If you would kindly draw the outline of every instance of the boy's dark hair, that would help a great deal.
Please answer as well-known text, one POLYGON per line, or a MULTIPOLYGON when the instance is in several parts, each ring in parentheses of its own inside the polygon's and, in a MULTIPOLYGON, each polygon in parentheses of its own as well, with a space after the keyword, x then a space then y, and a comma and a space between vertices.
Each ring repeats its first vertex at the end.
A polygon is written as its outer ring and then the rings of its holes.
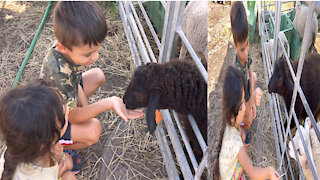
POLYGON ((56 37, 61 44, 70 50, 72 50, 72 46, 86 45, 87 44, 91 47, 92 44, 96 45, 104 40, 107 34, 107 26, 105 18, 101 9, 96 2, 89 1, 75 2, 62 1, 56 3, 53 14, 53 20, 54 32, 56 37))
POLYGON ((215 159, 213 167, 214 167, 214 179, 218 180, 219 178, 220 180, 219 158, 220 153, 226 124, 233 126, 231 122, 232 118, 237 116, 239 111, 242 104, 242 94, 244 90, 245 82, 243 74, 236 68, 232 66, 229 66, 226 71, 224 78, 223 85, 222 109, 222 116, 223 114, 220 133, 217 149, 217 158, 215 159))
POLYGON ((248 24, 246 12, 245 8, 242 2, 240 1, 236 1, 232 3, 230 14, 231 26, 233 37, 235 44, 238 43, 244 43, 248 36, 248 24))
POLYGON ((0 123, 1 137, 7 147, 4 154, 5 163, 4 164, 4 170, 1 179, 4 180, 12 179, 17 166, 21 163, 30 163, 38 158, 42 157, 48 153, 52 155, 50 150, 53 144, 60 136, 60 132, 65 122, 65 114, 64 114, 62 98, 48 83, 42 80, 39 80, 27 85, 17 87, 9 91, 0 98, 0 123))

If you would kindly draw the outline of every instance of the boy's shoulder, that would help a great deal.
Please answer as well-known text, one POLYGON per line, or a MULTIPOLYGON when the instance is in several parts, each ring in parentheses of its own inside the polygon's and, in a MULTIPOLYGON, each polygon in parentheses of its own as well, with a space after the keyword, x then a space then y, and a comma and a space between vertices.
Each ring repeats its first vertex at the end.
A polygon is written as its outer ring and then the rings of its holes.
POLYGON ((74 65, 69 63, 67 59, 58 51, 54 47, 50 49, 46 57, 43 62, 40 74, 40 77, 46 79, 51 76, 53 76, 57 74, 60 74, 65 76, 69 76, 75 71, 77 72, 82 71, 83 67, 83 66, 74 65))
POLYGON ((252 62, 252 58, 249 56, 247 63, 244 65, 241 64, 239 59, 237 55, 236 55, 234 59, 234 63, 233 63, 235 67, 239 69, 241 73, 243 73, 245 75, 251 67, 252 62))
POLYGON ((83 66, 76 65, 70 64, 66 58, 58 51, 54 48, 49 50, 49 51, 42 65, 40 74, 40 78, 50 81, 54 85, 64 98, 67 105, 72 109, 76 106, 78 89, 78 85, 81 81, 83 66))

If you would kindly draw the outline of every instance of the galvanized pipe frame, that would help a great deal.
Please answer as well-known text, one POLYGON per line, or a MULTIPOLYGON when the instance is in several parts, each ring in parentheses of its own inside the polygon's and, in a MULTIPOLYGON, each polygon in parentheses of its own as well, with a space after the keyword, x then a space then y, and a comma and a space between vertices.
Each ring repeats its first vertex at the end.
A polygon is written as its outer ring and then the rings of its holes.
MULTIPOLYGON (((261 42, 263 57, 266 57, 267 60, 264 59, 264 63, 266 75, 266 83, 267 85, 269 81, 269 77, 271 77, 270 69, 272 68, 270 64, 270 57, 268 54, 268 50, 267 52, 265 47, 264 49, 264 35, 265 34, 261 35, 261 42)), ((274 119, 274 112, 277 116, 281 111, 277 94, 271 94, 273 95, 268 94, 269 104, 270 106, 272 119, 274 119), (274 109, 273 111, 272 104, 274 105, 274 109), (278 111, 279 108, 279 113, 278 111)), ((288 151, 285 147, 285 151, 287 159, 288 164, 290 168, 289 168, 291 175, 292 178, 293 176, 292 167, 290 161, 290 159, 288 155, 288 151)), ((275 134, 276 146, 278 159, 281 159, 280 154, 280 150, 278 144, 279 143, 277 138, 278 136, 276 132, 275 134)), ((280 139, 282 152, 284 151, 283 149, 282 134, 281 130, 278 129, 280 139)), ((284 127, 283 123, 282 116, 280 116, 281 129, 284 131, 284 127)), ((279 123, 279 118, 280 117, 276 116, 278 128, 280 126, 279 123)), ((299 160, 298 161, 298 166, 300 170, 301 174, 302 172, 302 171, 299 160)), ((296 152, 294 144, 293 143, 294 151, 294 152, 297 157, 297 152, 296 152)), ((292 139, 291 132, 289 130, 289 134, 291 141, 292 139)), ((285 113, 287 113, 286 108, 285 104, 283 105, 284 107, 285 113)), ((275 133, 276 129, 275 125, 273 125, 275 133)), ((264 26, 265 28, 265 33, 267 33, 266 27, 264 26)), ((281 164, 279 168, 280 170, 281 168, 281 164)), ((287 180, 287 178, 289 177, 285 176, 287 180)), ((281 39, 279 39, 280 41, 281 43, 281 39)), ((282 159, 283 163, 284 159, 282 159)), ((285 166, 284 169, 286 169, 285 166)), ((287 114, 285 115, 288 116, 287 114)))
POLYGON ((141 2, 139 1, 138 0, 138 4, 142 13, 143 13, 143 15, 149 28, 155 41, 158 48, 159 50, 161 47, 161 43, 156 32, 155 31, 149 18, 146 11, 145 10, 141 2))
MULTIPOLYGON (((160 122, 156 131, 155 132, 156 137, 164 160, 165 165, 168 175, 171 179, 179 179, 179 177, 170 149, 163 128, 162 122, 160 122)), ((123 23, 124 28, 132 54, 136 65, 139 66, 141 65, 141 60, 139 56, 139 53, 135 44, 135 42, 132 34, 131 29, 127 21, 127 18, 123 3, 123 2, 119 1, 119 13, 123 23)))
MULTIPOLYGON (((172 48, 175 43, 174 41, 177 41, 177 34, 182 36, 182 40, 185 44, 189 52, 196 64, 201 64, 203 70, 207 73, 200 61, 195 52, 192 48, 190 44, 184 34, 181 30, 181 25, 185 6, 185 2, 177 2, 177 4, 174 3, 176 2, 168 2, 166 6, 172 9, 175 8, 175 13, 168 12, 172 14, 170 15, 173 15, 173 19, 167 18, 164 24, 168 24, 164 28, 163 32, 168 30, 170 26, 170 35, 162 37, 162 41, 166 41, 166 40, 171 43, 167 44, 165 43, 162 51, 160 51, 167 54, 162 56, 160 55, 159 61, 163 61, 164 62, 169 60, 173 57, 168 56, 172 54, 171 52, 167 53, 167 49, 172 49, 172 48), (172 21, 170 22, 174 25, 169 25, 167 21, 172 21), (167 40, 168 37, 171 40, 167 40)), ((207 147, 200 133, 195 133, 202 149, 204 153, 207 147)), ((196 127, 194 119, 189 116, 189 120, 193 129, 195 132, 199 132, 198 128, 196 127)), ((207 83, 207 79, 205 79, 206 81, 207 83)))
MULTIPOLYGON (((119 2, 119 12, 123 22, 125 22, 124 25, 125 31, 128 38, 130 48, 135 48, 135 51, 131 51, 136 61, 140 63, 136 63, 136 65, 141 65, 141 61, 139 56, 139 52, 141 53, 144 63, 150 62, 149 57, 143 57, 148 55, 147 51, 144 45, 146 42, 146 38, 144 38, 144 31, 142 30, 140 22, 138 22, 139 28, 137 26, 134 20, 133 15, 135 16, 136 21, 140 21, 131 2, 126 2, 123 6, 123 2, 119 2), (135 43, 137 43, 139 50, 137 50, 135 43), (142 36, 141 38, 140 32, 142 36), (142 39, 143 36, 144 41, 142 39), (126 8, 122 7, 125 6, 126 8), (132 33, 134 36, 133 38, 132 33)), ((163 119, 168 131, 168 133, 173 144, 175 153, 183 175, 185 179, 192 179, 192 174, 181 145, 177 140, 178 136, 174 128, 174 126, 168 110, 160 110, 164 118, 163 119)), ((169 146, 167 145, 167 141, 162 128, 162 123, 160 123, 155 133, 158 140, 161 151, 163 155, 169 177, 172 179, 179 179, 169 146)), ((207 156, 206 149, 207 147, 196 124, 194 120, 189 118, 192 127, 199 141, 201 147, 203 151, 204 156, 199 166, 197 163, 192 162, 195 172, 195 179, 200 178, 203 171, 206 166, 207 168, 207 156)), ((185 3, 177 2, 181 4, 176 5, 174 11, 170 13, 174 13, 174 19, 173 24, 177 24, 181 24, 185 3), (179 20, 179 15, 181 18, 179 20), (180 21, 179 23, 176 21, 180 21)), ((150 22, 142 5, 139 1, 138 4, 146 20, 150 22)), ((189 151, 188 153, 191 159, 195 159, 192 151, 190 154, 190 144, 185 142, 185 145, 189 151)), ((180 134, 186 139, 185 131, 181 128, 180 134)), ((161 48, 167 45, 167 43, 159 44, 161 48)), ((170 42, 172 43, 175 41, 170 38, 170 42)), ((154 30, 152 26, 151 31, 154 30)), ((165 3, 166 7, 169 6, 165 3)), ((173 8, 171 5, 171 11, 173 8)), ((171 36, 173 31, 171 30, 171 36)), ((171 44, 171 50, 173 45, 171 44)), ((152 23, 147 23, 148 25, 152 23)), ((178 123, 177 118, 175 118, 178 123)), ((177 123, 178 127, 180 125, 177 123)))
MULTIPOLYGON (((310 113, 313 119, 313 117, 312 113, 310 109, 310 108, 307 103, 301 88, 300 86, 297 86, 298 91, 301 97, 301 99, 303 99, 305 103, 304 104, 305 110, 306 108, 308 112, 309 110, 309 115, 310 113)), ((312 168, 313 174, 316 178, 317 176, 317 175, 313 165, 311 165, 310 157, 307 150, 304 140, 302 140, 304 148, 306 149, 308 159, 309 163, 312 168)), ((296 115, 294 111, 293 107, 291 107, 291 111, 293 110, 292 114, 293 114, 295 122, 298 128, 298 131, 301 138, 302 136, 302 135, 296 115)), ((294 77, 293 69, 292 68, 289 60, 283 45, 283 42, 280 40, 281 45, 285 53, 285 54, 287 61, 288 64, 290 68, 291 74, 294 77)), ((260 34, 262 38, 261 44, 263 49, 263 58, 265 62, 265 52, 263 37, 265 36, 261 35, 264 33, 260 33, 260 34)), ((268 79, 269 72, 268 74, 267 65, 269 63, 265 63, 265 68, 267 77, 268 79)), ((288 131, 287 129, 286 137, 285 139, 287 138, 288 132, 289 132, 290 139, 292 140, 290 129, 288 131)), ((298 161, 298 166, 302 175, 303 177, 303 175, 299 160, 298 161)), ((288 120, 288 115, 287 113, 285 104, 284 103, 285 114, 287 117, 288 120)), ((298 156, 293 143, 294 151, 294 152, 297 158, 298 156)), ((262 23, 262 27, 260 23, 259 26, 260 27, 263 29, 263 24, 265 23, 262 23)), ((284 150, 281 158, 283 161, 283 156, 285 152, 284 150)), ((309 14, 313 14, 314 13, 309 11, 309 14)), ((269 98, 270 103, 272 103, 271 99, 270 101, 270 95, 269 98)), ((277 15, 279 11, 280 13, 279 9, 278 9, 277 10, 277 15)), ((286 139, 284 142, 284 143, 286 146, 286 139)), ((276 36, 279 34, 275 33, 275 37, 276 36)), ((259 24, 261 20, 259 17, 259 24)), ((309 24, 310 25, 310 21, 307 21, 309 24)), ((286 153, 287 153, 287 150, 285 146, 286 153)), ((279 21, 278 17, 277 19, 276 17, 277 21, 279 21)), ((279 109, 280 111, 280 107, 278 103, 279 109)), ((280 114, 281 119, 282 121, 282 117, 280 114)), ((290 166, 290 171, 291 169, 291 164, 290 166)), ((271 110, 272 112, 272 109, 270 105, 271 110)), ((281 6, 280 6, 280 10, 281 10, 281 6)), ((290 126, 288 123, 288 127, 290 126)), ((308 27, 307 25, 306 30, 308 27)), ((278 39, 277 37, 274 38, 278 39)), ((276 49, 275 52, 277 52, 276 49)), ((299 63, 300 65, 300 60, 299 63)), ((316 129, 317 131, 317 126, 316 129)), ((278 7, 279 8, 279 6, 276 7, 278 7)), ((271 12, 270 14, 272 14, 271 12)), ((264 17, 262 18, 264 19, 264 17)), ((266 21, 262 21, 264 22, 266 21)), ((304 39, 306 39, 305 37, 304 39)), ((265 11, 265 8, 264 9, 265 11)), ((259 14, 260 16, 260 13, 259 14)), ((276 32, 276 29, 275 30, 276 32)), ((305 35, 306 37, 306 34, 305 35)), ((279 127, 279 124, 278 125, 279 127)), ((282 161, 281 162, 282 164, 282 161)), ((281 168, 281 165, 280 166, 281 168)), ((292 175, 292 172, 291 173, 292 175)))
POLYGON ((132 3, 130 4, 129 5, 131 9, 131 13, 132 12, 134 16, 136 21, 138 24, 139 29, 143 38, 143 40, 145 44, 147 47, 149 54, 151 57, 152 62, 157 62, 155 56, 148 40, 145 33, 142 25, 136 12, 132 3))
MULTIPOLYGON (((177 28, 178 30, 180 26, 181 27, 184 10, 185 6, 185 2, 171 2, 171 1, 166 3, 166 15, 164 25, 162 40, 163 45, 161 50, 160 51, 159 62, 165 62, 171 59, 174 54, 173 49, 177 43, 178 38, 177 33, 177 28)), ((201 165, 204 164, 207 168, 207 156, 205 156, 207 147, 199 130, 196 125, 194 120, 189 116, 189 120, 192 127, 201 147, 203 151, 204 157, 201 162, 205 161, 205 163, 201 163, 199 164, 201 165)), ((195 168, 196 174, 201 174, 204 168, 203 169, 200 165, 199 170, 195 168)), ((194 52, 189 52, 190 54, 194 53, 192 57, 196 56, 197 57, 195 53, 194 52)), ((194 59, 194 61, 199 61, 199 57, 198 59, 194 59)), ((185 41, 189 44, 188 40, 185 41)))
MULTIPOLYGON (((283 46, 283 44, 280 39, 280 41, 282 45, 283 46)), ((292 140, 291 133, 290 133, 290 136, 292 140)), ((290 170, 291 170, 291 166, 290 166, 290 170)), ((301 167, 299 166, 300 169, 301 170, 301 167)), ((286 58, 289 58, 286 56, 286 58)), ((284 47, 281 47, 284 48, 284 47)), ((296 155, 296 152, 295 152, 296 155)), ((285 52, 285 50, 284 51, 285 52)), ((280 117, 282 117, 280 116, 280 117)), ((289 131, 289 132, 291 132, 289 131)), ((263 42, 263 41, 262 42, 263 42)), ((263 44, 263 43, 262 43, 263 44)), ((285 109, 286 110, 286 109, 285 109)), ((287 115, 287 114, 286 114, 287 115)), ((282 119, 282 118, 281 118, 282 119)), ((284 153, 284 152, 283 152, 284 153)))
MULTIPOLYGON (((259 22, 261 42, 263 58, 264 65, 266 76, 266 84, 268 84, 268 79, 271 74, 269 70, 269 66, 268 64, 270 61, 270 56, 267 56, 264 54, 268 53, 264 47, 264 38, 265 40, 264 34, 263 27, 265 27, 264 20, 264 15, 263 18, 263 22, 261 22, 261 17, 260 17, 259 18, 259 22), (267 57, 269 58, 267 61, 265 57, 267 57)), ((277 156, 279 160, 281 159, 279 143, 275 117, 276 115, 277 121, 279 121, 278 118, 277 114, 272 113, 274 112, 272 106, 274 100, 272 99, 270 94, 268 94, 269 103, 270 109, 270 114, 273 120, 273 121, 272 125, 275 139, 275 144, 276 148, 277 156)), ((282 174, 282 171, 280 166, 279 171, 279 173, 282 174)), ((259 17, 260 15, 260 13, 259 12, 259 17)), ((281 137, 281 132, 280 135, 281 137)), ((265 7, 264 5, 263 7, 265 7)), ((266 31, 266 28, 265 29, 266 31)), ((276 111, 276 108, 275 109, 276 111)))
MULTIPOLYGON (((319 140, 319 133, 315 120, 301 88, 299 84, 301 76, 304 60, 307 48, 307 38, 311 32, 311 23, 314 9, 314 5, 312 2, 308 9, 307 24, 305 28, 301 51, 301 53, 298 65, 297 74, 295 77, 293 74, 292 78, 294 79, 294 89, 291 103, 290 107, 290 111, 288 121, 287 131, 285 137, 285 141, 286 141, 288 133, 290 129, 290 125, 293 114, 294 115, 294 119, 296 124, 299 124, 294 111, 294 106, 297 95, 297 92, 299 92, 300 97, 309 117, 310 117, 312 123, 319 140)), ((300 126, 297 125, 298 133, 299 131, 300 138, 305 149, 308 160, 309 165, 310 164, 312 172, 314 176, 314 177, 318 177, 314 166, 311 161, 310 154, 308 154, 313 152, 308 152, 306 143, 305 142, 300 129, 300 126)), ((290 61, 287 59, 288 66, 290 67, 291 65, 290 61)), ((283 152, 282 157, 283 159, 284 154, 283 152)))

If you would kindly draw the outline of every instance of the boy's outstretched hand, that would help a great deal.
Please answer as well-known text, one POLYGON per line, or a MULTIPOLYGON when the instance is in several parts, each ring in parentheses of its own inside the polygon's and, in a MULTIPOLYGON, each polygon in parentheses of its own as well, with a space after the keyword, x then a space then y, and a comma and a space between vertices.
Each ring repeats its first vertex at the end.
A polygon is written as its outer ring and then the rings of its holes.
POLYGON ((262 90, 258 87, 259 88, 256 88, 254 92, 255 96, 255 104, 258 106, 260 106, 261 100, 261 98, 263 94, 262 90))
POLYGON ((121 117, 121 118, 127 122, 128 122, 128 119, 136 119, 140 118, 144 115, 142 111, 143 110, 138 109, 132 110, 127 109, 124 104, 122 99, 118 97, 114 96, 112 98, 113 105, 113 109, 115 113, 121 117))

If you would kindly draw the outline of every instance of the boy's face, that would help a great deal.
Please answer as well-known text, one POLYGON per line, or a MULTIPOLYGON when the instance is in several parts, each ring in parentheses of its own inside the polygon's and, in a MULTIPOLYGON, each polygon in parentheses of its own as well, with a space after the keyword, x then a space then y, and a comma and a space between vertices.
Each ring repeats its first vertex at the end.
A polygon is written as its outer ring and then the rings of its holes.
POLYGON ((57 46, 58 50, 72 63, 76 65, 88 66, 98 59, 99 55, 99 51, 101 47, 101 43, 100 42, 97 46, 92 44, 91 47, 87 44, 88 45, 74 46, 72 47, 72 51, 58 43, 57 46))
POLYGON ((247 38, 244 42, 240 43, 240 42, 235 43, 235 46, 237 50, 237 54, 240 61, 244 66, 245 61, 246 63, 248 59, 249 49, 249 40, 247 36, 247 38))

